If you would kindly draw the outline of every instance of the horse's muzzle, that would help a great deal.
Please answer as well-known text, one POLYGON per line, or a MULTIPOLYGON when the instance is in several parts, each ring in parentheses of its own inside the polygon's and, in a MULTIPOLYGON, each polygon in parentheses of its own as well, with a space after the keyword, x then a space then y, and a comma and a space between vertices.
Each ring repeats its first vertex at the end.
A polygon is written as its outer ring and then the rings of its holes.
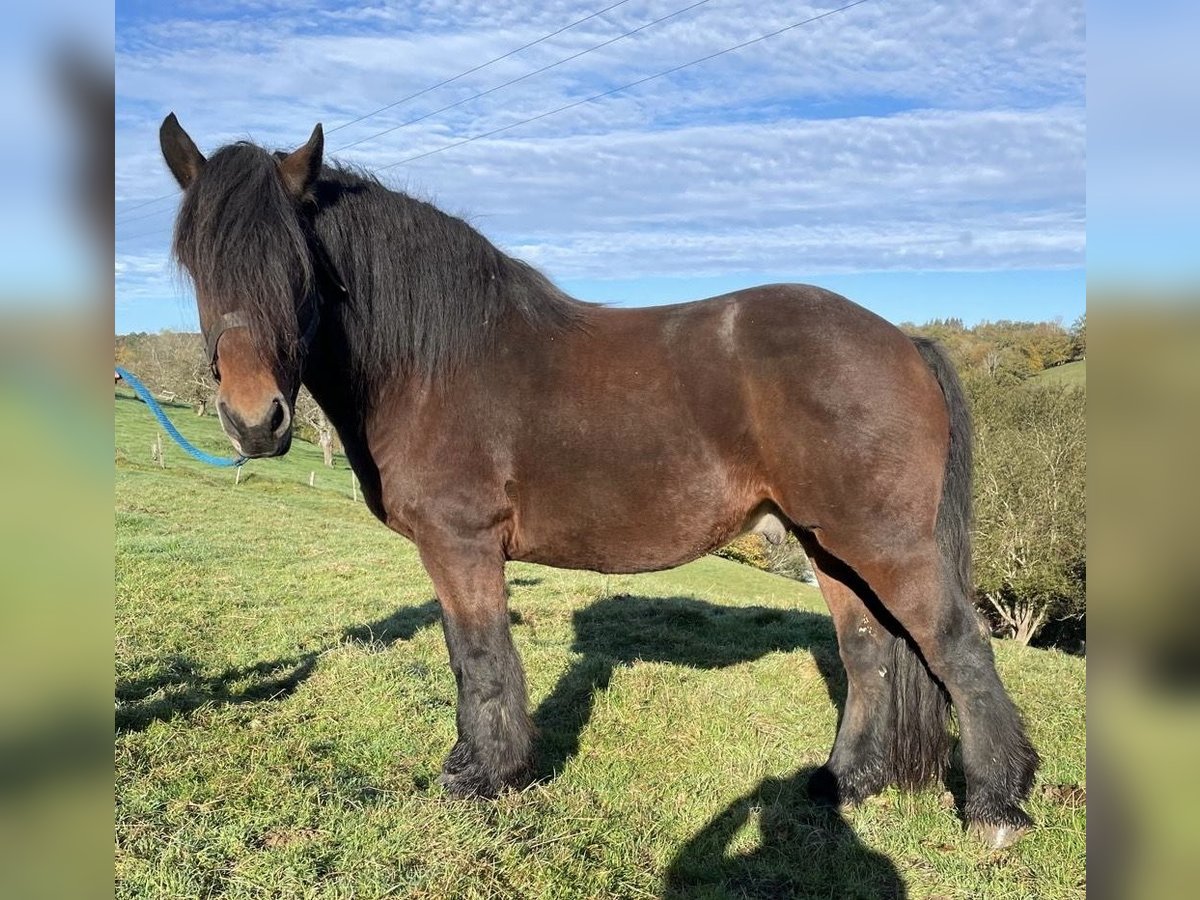
POLYGON ((238 451, 245 456, 253 458, 280 456, 288 451, 292 438, 292 417, 289 405, 282 394, 276 394, 270 401, 257 421, 248 421, 223 400, 218 400, 217 407, 219 419, 226 433, 238 451))

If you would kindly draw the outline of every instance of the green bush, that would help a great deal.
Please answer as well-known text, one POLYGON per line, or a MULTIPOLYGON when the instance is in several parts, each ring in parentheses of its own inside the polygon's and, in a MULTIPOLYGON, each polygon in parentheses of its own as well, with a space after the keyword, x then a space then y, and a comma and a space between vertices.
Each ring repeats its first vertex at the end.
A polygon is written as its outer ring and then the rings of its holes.
POLYGON ((716 556, 764 570, 767 570, 767 542, 758 534, 747 534, 738 537, 728 544, 712 553, 716 556))
POLYGON ((1048 624, 1074 620, 1082 623, 1086 610, 1086 544, 1085 493, 1086 447, 1085 392, 1082 388, 1059 385, 1007 387, 985 376, 967 378, 967 388, 972 400, 976 431, 974 564, 977 603, 999 632, 1027 644, 1048 624))

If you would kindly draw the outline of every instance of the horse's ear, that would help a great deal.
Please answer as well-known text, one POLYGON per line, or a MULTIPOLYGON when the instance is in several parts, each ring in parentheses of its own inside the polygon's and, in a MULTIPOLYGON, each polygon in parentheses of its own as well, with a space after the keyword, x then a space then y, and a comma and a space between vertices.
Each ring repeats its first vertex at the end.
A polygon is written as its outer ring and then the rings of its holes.
POLYGON ((160 129, 160 144, 164 159, 181 188, 186 190, 199 174, 206 161, 190 137, 182 128, 173 112, 164 119, 160 129))
POLYGON ((307 143, 302 147, 285 157, 279 162, 280 172, 288 191, 297 199, 302 198, 318 177, 322 166, 324 138, 322 126, 319 122, 315 127, 307 143))

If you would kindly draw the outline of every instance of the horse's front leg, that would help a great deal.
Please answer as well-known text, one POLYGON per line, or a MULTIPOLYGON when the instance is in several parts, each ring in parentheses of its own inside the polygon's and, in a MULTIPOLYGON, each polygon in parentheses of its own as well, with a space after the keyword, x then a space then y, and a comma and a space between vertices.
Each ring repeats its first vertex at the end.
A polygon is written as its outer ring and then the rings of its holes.
POLYGON ((423 535, 417 540, 422 560, 433 581, 442 611, 443 628, 458 689, 457 741, 444 764, 440 782, 450 793, 462 796, 494 797, 506 787, 522 788, 530 782, 534 727, 528 713, 523 668, 511 637, 504 577, 504 558, 496 542, 440 532, 435 535, 423 535))

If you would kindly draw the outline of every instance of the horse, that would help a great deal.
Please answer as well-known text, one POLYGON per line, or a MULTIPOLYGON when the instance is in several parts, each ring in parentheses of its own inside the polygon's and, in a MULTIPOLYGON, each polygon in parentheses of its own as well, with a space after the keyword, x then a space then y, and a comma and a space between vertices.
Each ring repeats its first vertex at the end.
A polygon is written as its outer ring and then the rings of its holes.
POLYGON ((467 223, 351 167, 325 161, 322 127, 291 152, 238 141, 204 156, 172 112, 160 126, 160 151, 183 193, 171 243, 174 258, 193 284, 222 426, 237 451, 250 458, 287 453, 298 388, 305 384, 335 428, 372 514, 415 544, 435 591, 457 692, 456 737, 438 781, 451 795, 488 798, 532 782, 535 742, 522 665, 510 634, 505 573, 508 559, 611 574, 659 570, 685 564, 753 528, 791 531, 803 545, 833 620, 849 687, 829 759, 807 782, 813 799, 837 805, 857 803, 893 783, 913 790, 941 780, 949 761, 948 713, 956 710, 966 790, 961 817, 988 845, 1005 847, 1033 824, 1023 807, 1040 760, 1000 679, 970 598, 971 428, 967 399, 943 348, 906 334, 860 305, 815 285, 771 284, 677 305, 625 308, 586 303, 567 295, 535 268, 502 252, 467 223))

